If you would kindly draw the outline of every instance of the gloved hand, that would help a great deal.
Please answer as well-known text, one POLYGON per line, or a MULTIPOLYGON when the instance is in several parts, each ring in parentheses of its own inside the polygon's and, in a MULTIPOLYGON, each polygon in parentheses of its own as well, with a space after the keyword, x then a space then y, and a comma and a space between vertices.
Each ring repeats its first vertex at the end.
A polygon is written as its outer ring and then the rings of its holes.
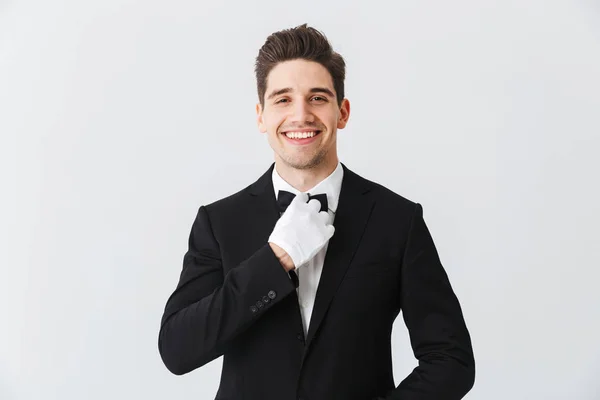
POLYGON ((311 259, 324 247, 327 242, 333 235, 335 229, 333 225, 328 223, 329 217, 327 210, 319 212, 320 208, 320 202, 316 198, 307 203, 308 197, 308 193, 299 193, 292 201, 276 224, 268 240, 277 245, 287 252, 293 262, 296 269, 311 259))

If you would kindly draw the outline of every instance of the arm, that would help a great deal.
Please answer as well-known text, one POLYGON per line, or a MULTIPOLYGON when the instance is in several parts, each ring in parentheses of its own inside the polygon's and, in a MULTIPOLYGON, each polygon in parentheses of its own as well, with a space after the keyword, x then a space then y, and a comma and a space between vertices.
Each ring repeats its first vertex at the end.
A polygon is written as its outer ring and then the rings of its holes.
POLYGON ((202 205, 198 212, 189 237, 188 250, 184 256, 183 267, 177 287, 168 300, 162 317, 158 345, 160 354, 165 365, 173 374, 182 375, 204 365, 222 355, 227 351, 228 346, 270 308, 296 289, 271 248, 267 243, 259 249, 250 257, 224 275, 222 267, 219 244, 213 235, 207 210, 202 205), (261 307, 257 307, 257 302, 262 300, 266 295, 268 299, 261 307))
POLYGON ((404 320, 409 332, 412 349, 420 364, 397 387, 381 399, 388 400, 448 400, 461 399, 474 386, 475 366, 471 341, 458 300, 452 289, 446 273, 441 263, 432 238, 423 218, 422 206, 417 204, 414 213, 404 255, 401 276, 401 304, 404 320))

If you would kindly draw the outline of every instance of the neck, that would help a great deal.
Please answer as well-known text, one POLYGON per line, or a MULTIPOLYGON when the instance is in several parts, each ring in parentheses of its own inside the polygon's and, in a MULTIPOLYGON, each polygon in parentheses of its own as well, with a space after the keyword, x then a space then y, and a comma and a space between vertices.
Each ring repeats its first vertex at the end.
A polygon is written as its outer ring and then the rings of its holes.
POLYGON ((324 162, 312 168, 304 169, 300 169, 294 168, 284 163, 280 160, 275 160, 275 167, 278 174, 293 187, 301 192, 305 192, 315 186, 329 176, 336 168, 338 164, 338 160, 337 157, 328 162, 324 162))

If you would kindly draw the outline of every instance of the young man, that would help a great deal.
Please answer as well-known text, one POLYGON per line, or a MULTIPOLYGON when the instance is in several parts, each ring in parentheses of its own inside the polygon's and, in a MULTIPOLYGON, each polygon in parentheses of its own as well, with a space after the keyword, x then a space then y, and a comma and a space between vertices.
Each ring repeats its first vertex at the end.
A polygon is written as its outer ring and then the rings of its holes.
POLYGON ((304 25, 270 35, 255 60, 259 102, 256 107, 259 130, 266 134, 276 160, 256 182, 228 197, 200 207, 192 227, 179 283, 167 302, 159 333, 159 350, 166 367, 175 374, 185 374, 223 355, 223 370, 216 400, 279 400, 460 399, 473 387, 475 370, 471 341, 461 310, 424 221, 422 206, 354 173, 338 160, 336 145, 337 130, 345 127, 350 113, 349 101, 344 97, 345 63, 319 31, 304 25), (393 324, 401 309, 410 335, 411 344, 419 365, 398 387, 394 387, 390 338, 393 324))

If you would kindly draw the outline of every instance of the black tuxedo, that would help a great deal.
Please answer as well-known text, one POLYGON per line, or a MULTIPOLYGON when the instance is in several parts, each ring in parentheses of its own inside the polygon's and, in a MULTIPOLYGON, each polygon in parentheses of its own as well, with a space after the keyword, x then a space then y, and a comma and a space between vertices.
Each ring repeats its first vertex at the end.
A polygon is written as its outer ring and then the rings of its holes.
POLYGON ((166 367, 175 374, 185 374, 223 355, 223 368, 216 400, 370 400, 376 398, 406 400, 426 399, 439 400, 461 399, 473 386, 475 370, 471 341, 460 306, 438 257, 433 241, 423 219, 422 206, 352 172, 343 163, 344 175, 334 225, 336 230, 329 243, 307 336, 304 334, 295 286, 266 242, 279 216, 271 177, 274 163, 256 182, 235 194, 200 208, 192 227, 178 286, 166 303, 159 335, 159 350, 166 367), (391 336, 392 324, 401 310, 419 366, 395 389, 392 374, 391 336))

